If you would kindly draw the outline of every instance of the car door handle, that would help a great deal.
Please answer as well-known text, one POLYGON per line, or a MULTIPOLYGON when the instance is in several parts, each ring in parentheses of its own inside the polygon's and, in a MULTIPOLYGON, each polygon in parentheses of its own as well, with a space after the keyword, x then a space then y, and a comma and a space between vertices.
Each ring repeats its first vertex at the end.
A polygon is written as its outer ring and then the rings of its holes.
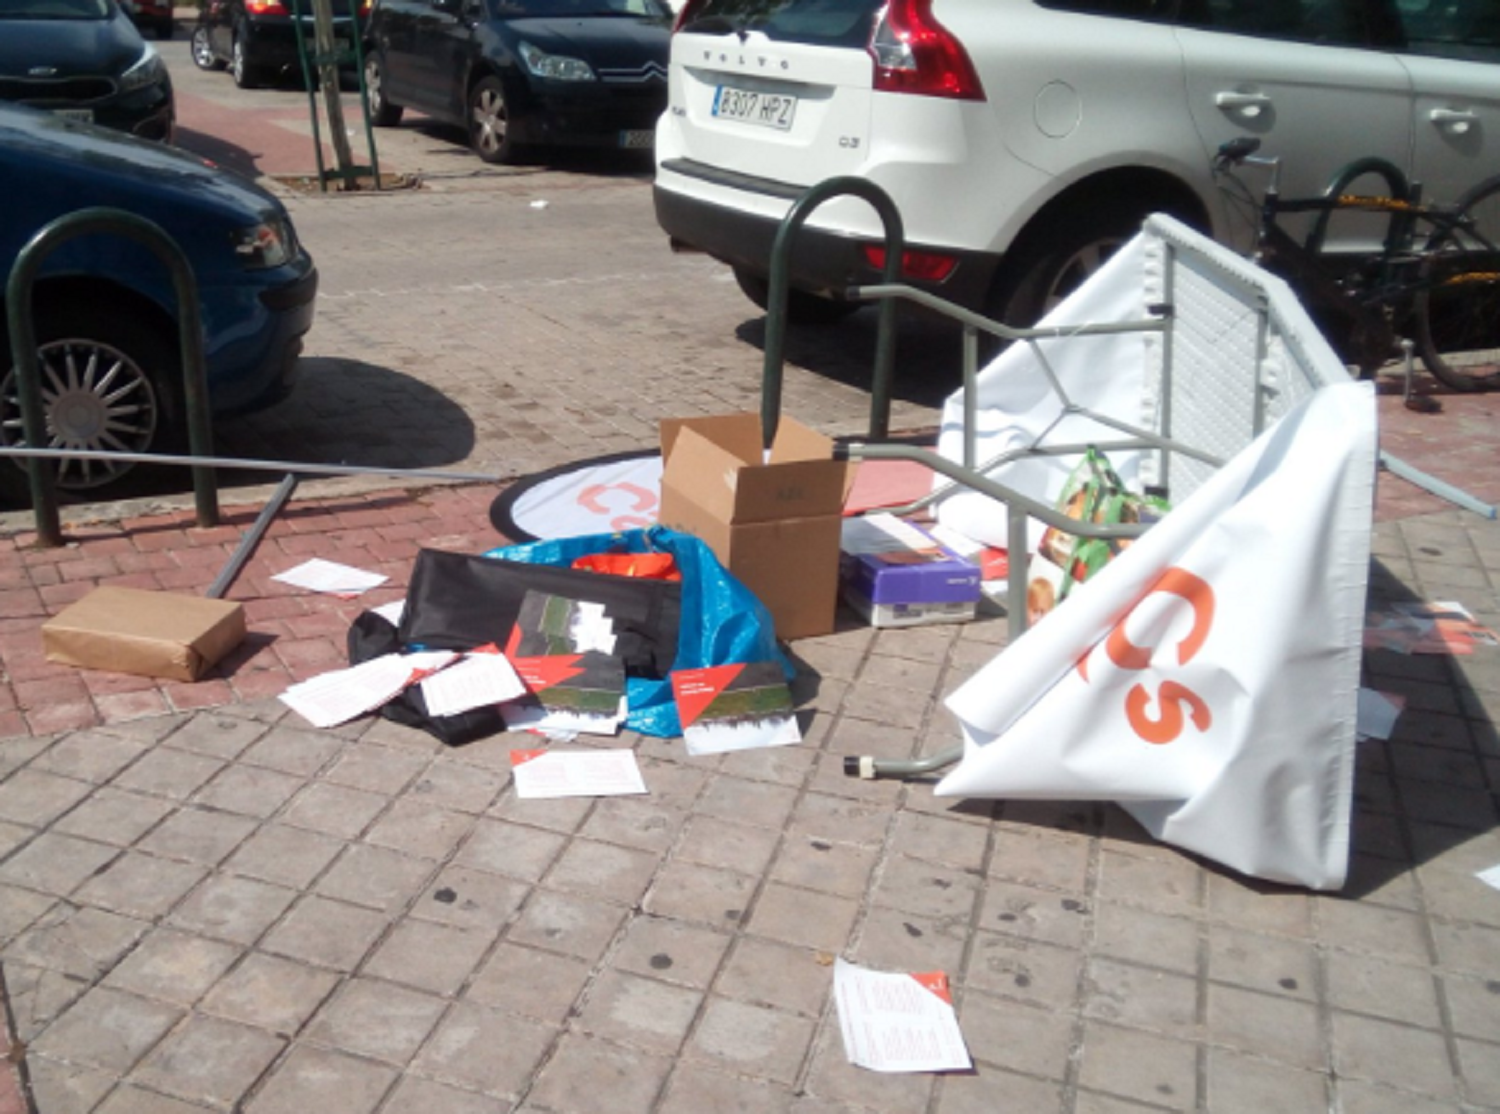
POLYGON ((1477 123, 1477 115, 1472 111, 1437 108, 1430 111, 1429 120, 1440 129, 1456 135, 1467 134, 1477 123))
POLYGON ((1260 115, 1271 106, 1272 100, 1268 95, 1261 93, 1249 93, 1220 91, 1215 95, 1215 106, 1224 111, 1237 113, 1242 116, 1252 118, 1260 115))

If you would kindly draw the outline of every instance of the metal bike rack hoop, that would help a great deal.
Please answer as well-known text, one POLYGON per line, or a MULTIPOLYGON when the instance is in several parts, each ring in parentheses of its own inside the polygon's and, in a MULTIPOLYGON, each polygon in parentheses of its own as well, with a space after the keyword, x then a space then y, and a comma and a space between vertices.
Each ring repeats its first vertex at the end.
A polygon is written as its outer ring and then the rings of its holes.
MULTIPOLYGON (((24 433, 27 444, 34 447, 47 443, 33 313, 35 280, 47 255, 67 242, 91 234, 118 235, 132 240, 151 250, 170 272, 177 304, 181 360, 190 447, 194 456, 212 456, 201 312, 192 266, 181 248, 160 226, 134 213, 107 207, 91 207, 58 217, 35 234, 19 252, 5 287, 8 322, 24 433)), ((28 463, 29 482, 40 544, 51 547, 63 545, 52 467, 44 460, 33 456, 28 463)), ((198 525, 207 527, 219 524, 216 480, 212 468, 196 465, 192 469, 198 525)))

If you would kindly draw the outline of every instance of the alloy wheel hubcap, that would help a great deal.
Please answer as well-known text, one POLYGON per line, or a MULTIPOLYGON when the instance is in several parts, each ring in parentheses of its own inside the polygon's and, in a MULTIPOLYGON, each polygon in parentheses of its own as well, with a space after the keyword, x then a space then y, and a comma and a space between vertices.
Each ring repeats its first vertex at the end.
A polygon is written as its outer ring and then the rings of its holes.
POLYGON ((504 102, 500 97, 487 91, 476 102, 474 113, 474 122, 480 137, 481 145, 488 151, 495 151, 504 141, 507 125, 504 102))
MULTIPOLYGON (((86 341, 58 341, 43 346, 38 353, 48 448, 140 453, 149 450, 156 434, 159 412, 155 391, 143 370, 126 355, 107 345, 86 341)), ((85 460, 69 457, 59 461, 55 483, 62 490, 86 490, 119 478, 134 466, 132 462, 111 460, 85 460)), ((12 370, 0 386, 0 445, 25 446, 26 440, 21 415, 16 371, 12 370)), ((17 457, 13 463, 24 469, 26 460, 17 457)))

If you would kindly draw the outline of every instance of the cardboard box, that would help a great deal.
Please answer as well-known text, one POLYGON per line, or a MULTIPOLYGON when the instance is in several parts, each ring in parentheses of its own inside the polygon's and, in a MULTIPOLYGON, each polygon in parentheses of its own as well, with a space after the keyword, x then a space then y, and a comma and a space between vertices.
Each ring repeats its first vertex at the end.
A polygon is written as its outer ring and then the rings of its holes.
POLYGON ((969 617, 981 595, 982 571, 979 566, 947 549, 917 526, 886 513, 844 520, 841 541, 841 580, 846 590, 874 605, 915 605, 956 603, 971 605, 969 617))
POLYGON ((239 644, 247 631, 242 605, 222 600, 121 587, 99 587, 41 626, 43 646, 47 660, 75 666, 187 681, 196 680, 239 644))
POLYGON ((869 625, 880 628, 907 627, 939 623, 968 622, 977 616, 977 602, 876 603, 845 584, 843 591, 844 599, 869 625))
POLYGON ((838 596, 840 517, 850 478, 847 463, 832 459, 832 440, 791 419, 782 417, 769 460, 764 459, 759 415, 737 414, 695 419, 665 419, 661 424, 663 471, 659 523, 700 537, 732 573, 763 602, 772 615, 778 637, 789 640, 832 632, 838 596))

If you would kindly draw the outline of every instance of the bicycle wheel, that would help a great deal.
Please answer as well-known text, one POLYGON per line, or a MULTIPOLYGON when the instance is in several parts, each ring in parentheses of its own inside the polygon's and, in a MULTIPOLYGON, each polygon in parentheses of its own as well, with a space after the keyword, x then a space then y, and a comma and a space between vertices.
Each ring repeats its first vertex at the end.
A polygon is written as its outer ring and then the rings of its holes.
POLYGON ((1457 207, 1472 224, 1436 233, 1426 246, 1421 271, 1421 289, 1414 306, 1414 340, 1429 371, 1443 384, 1460 392, 1500 389, 1500 175, 1481 182, 1462 197, 1457 207))

